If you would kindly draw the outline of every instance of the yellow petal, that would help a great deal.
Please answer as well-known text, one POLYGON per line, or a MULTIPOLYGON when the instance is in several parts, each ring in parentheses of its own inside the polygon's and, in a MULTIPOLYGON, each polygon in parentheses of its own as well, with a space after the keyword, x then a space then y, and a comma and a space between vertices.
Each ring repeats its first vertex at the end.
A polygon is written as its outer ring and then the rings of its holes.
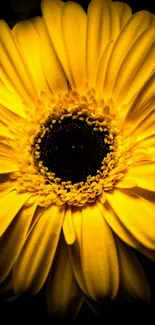
POLYGON ((130 49, 123 61, 120 67, 114 86, 112 93, 112 97, 116 98, 116 104, 124 101, 128 101, 143 85, 147 79, 154 68, 155 48, 154 39, 155 41, 155 27, 153 24, 141 34, 138 38, 134 44, 130 49), (140 54, 143 53, 143 55, 140 54))
POLYGON ((76 88, 80 89, 83 88, 86 82, 86 28, 87 18, 86 14, 80 5, 74 2, 67 1, 62 8, 62 16, 61 14, 62 27, 64 42, 65 44, 66 54, 68 58, 70 69, 76 88))
POLYGON ((68 245, 72 245, 74 243, 75 239, 75 234, 73 222, 72 217, 71 209, 69 206, 65 212, 65 216, 63 226, 63 231, 66 242, 68 245))
POLYGON ((4 158, 6 157, 1 157, 0 160, 0 174, 8 173, 12 172, 17 171, 19 170, 19 166, 17 162, 12 158, 12 159, 8 157, 4 158))
POLYGON ((10 90, 0 81, 0 103, 2 106, 1 106, 3 109, 3 105, 5 107, 10 111, 16 114, 18 115, 16 116, 26 117, 23 107, 21 99, 18 94, 10 90))
POLYGON ((63 238, 61 238, 56 255, 54 263, 48 278, 46 299, 47 297, 47 307, 49 315, 52 317, 52 321, 54 320, 73 321, 80 309, 83 301, 82 293, 78 286, 74 276, 72 268, 70 262, 67 248, 63 238))
POLYGON ((137 185, 135 178, 124 177, 124 178, 119 181, 115 184, 115 187, 122 188, 126 189, 134 187, 137 185))
POLYGON ((23 207, 17 215, 9 227, 0 239, 0 249, 1 253, 0 266, 0 283, 4 280, 11 270, 23 246, 25 242, 28 231, 36 208, 36 204, 37 203, 33 204, 28 207, 23 207))
POLYGON ((111 3, 113 4, 113 5, 117 11, 119 16, 120 24, 120 29, 122 29, 127 22, 131 16, 132 15, 132 11, 129 5, 123 2, 117 1, 115 1, 111 3))
POLYGON ((130 297, 141 299, 149 303, 151 296, 149 285, 146 277, 143 271, 141 266, 136 257, 130 248, 124 244, 117 238, 116 239, 116 243, 117 249, 120 268, 120 286, 122 290, 128 296, 132 296, 130 297))
POLYGON ((2 236, 5 231, 14 218, 18 212, 22 207, 27 200, 29 199, 30 195, 31 194, 26 193, 22 194, 18 194, 15 190, 9 193, 2 198, 0 200, 1 211, 0 216, 0 236, 2 236))
POLYGON ((63 9, 64 4, 62 1, 56 0, 43 0, 41 4, 43 16, 43 18, 47 27, 48 32, 53 45, 57 55, 59 59, 66 74, 68 80, 71 86, 73 87, 75 86, 73 80, 70 69, 67 55, 66 54, 65 44, 64 43, 62 30, 61 21, 62 7, 63 9))
POLYGON ((134 134, 140 133, 139 132, 139 128, 137 128, 138 124, 143 121, 146 116, 153 110, 155 104, 154 101, 155 78, 155 73, 153 72, 146 81, 141 88, 137 94, 134 100, 131 105, 130 105, 124 120, 123 125, 124 130, 126 134, 131 133, 132 133, 134 128, 134 134))
POLYGON ((147 257, 153 260, 155 260, 155 251, 149 251, 151 250, 145 247, 136 240, 131 233, 125 226, 117 216, 110 206, 107 201, 105 202, 107 203, 103 204, 98 200, 97 199, 97 204, 103 216, 111 228, 117 235, 118 237, 128 245, 136 249, 146 256, 147 257))
POLYGON ((81 235, 82 215, 82 209, 80 208, 72 208, 72 216, 75 234, 76 235, 76 239, 73 244, 74 245, 69 245, 68 247, 70 259, 74 272, 77 282, 82 290, 86 295, 89 295, 84 278, 81 261, 81 235))
POLYGON ((110 40, 115 40, 120 30, 119 27, 119 17, 117 12, 109 1, 105 0, 92 0, 89 5, 88 10, 87 38, 87 51, 86 55, 87 69, 87 73, 89 86, 95 86, 95 82, 97 73, 98 65, 102 54, 110 40))
MULTIPOLYGON (((16 182, 5 181, 7 182, 0 184, 0 199, 7 195, 7 194, 16 188, 16 182)), ((6 173, 5 175, 7 175, 6 173)))
POLYGON ((53 261, 55 254, 59 238, 63 220, 64 216, 64 209, 53 205, 45 209, 40 217, 34 225, 34 227, 32 228, 24 246, 13 269, 13 286, 15 293, 20 293, 28 291, 32 294, 36 293, 40 290, 44 283, 47 277, 53 261))
POLYGON ((15 25, 12 31, 13 35, 25 64, 30 77, 33 83, 35 89, 39 96, 41 90, 42 91, 49 92, 49 88, 46 79, 44 75, 43 66, 41 61, 40 48, 40 41, 39 36, 32 22, 28 21, 24 21, 19 23, 15 25))
POLYGON ((155 186, 154 182, 155 174, 155 164, 154 162, 150 163, 152 162, 149 163, 139 164, 131 166, 130 167, 127 173, 127 177, 130 177, 135 179, 138 186, 145 189, 155 192, 155 186))
MULTIPOLYGON (((8 78, 11 82, 12 86, 20 96, 26 100, 32 100, 30 99, 35 97, 34 96, 33 92, 34 92, 33 86, 29 77, 27 73, 26 68, 12 36, 12 35, 11 31, 6 23, 2 20, 0 20, 0 31, 1 29, 0 38, 0 63, 8 78)), ((1 77, 3 82, 3 74, 1 77)))
POLYGON ((98 201, 97 199, 97 204, 101 212, 103 217, 109 225, 114 232, 126 243, 134 248, 137 248, 135 239, 134 238, 130 232, 128 230, 117 216, 110 206, 107 201, 103 204, 100 201, 100 196, 98 201))
POLYGON ((124 190, 124 192, 118 189, 115 189, 112 194, 106 193, 107 199, 112 208, 117 215, 117 216, 125 227, 132 235, 138 242, 147 248, 151 249, 155 249, 155 220, 154 209, 150 205, 145 202, 139 197, 135 195, 132 195, 128 192, 124 190))
POLYGON ((91 205, 83 208, 82 213, 81 246, 82 264, 83 272, 87 287, 90 294, 93 299, 96 300, 100 298, 114 298, 117 292, 119 283, 119 273, 117 255, 114 241, 113 236, 109 227, 105 220, 102 216, 100 211, 96 205, 91 205))
POLYGON ((4 124, 10 127, 8 128, 15 132, 15 130, 17 126, 17 125, 21 124, 23 120, 19 115, 15 114, 5 107, 0 105, 0 121, 4 124))
POLYGON ((128 52, 133 45, 137 39, 143 32, 143 31, 147 29, 147 27, 151 25, 152 21, 152 14, 146 11, 141 11, 131 16, 131 17, 126 24, 120 33, 117 39, 113 48, 109 62, 105 79, 105 84, 104 91, 107 95, 107 97, 111 97, 112 90, 120 67, 122 63, 128 52))
POLYGON ((0 155, 1 159, 3 155, 3 157, 9 157, 13 159, 13 160, 17 158, 15 158, 15 153, 12 147, 9 145, 5 143, 0 142, 0 155))
MULTIPOLYGON (((114 43, 113 41, 110 41, 107 45, 103 53, 99 62, 97 74, 96 83, 96 89, 97 91, 102 93, 102 91, 104 87, 104 83, 105 79, 106 71, 108 64, 108 63, 111 53, 114 43)), ((103 95, 104 97, 104 94, 103 95)))
POLYGON ((54 49, 51 41, 48 34, 47 29, 42 18, 40 17, 36 17, 33 21, 34 24, 37 29, 38 32, 40 37, 40 46, 41 60, 45 76, 49 86, 51 90, 55 93, 67 92, 68 88, 67 87, 67 82, 65 74, 61 64, 58 58, 54 49))

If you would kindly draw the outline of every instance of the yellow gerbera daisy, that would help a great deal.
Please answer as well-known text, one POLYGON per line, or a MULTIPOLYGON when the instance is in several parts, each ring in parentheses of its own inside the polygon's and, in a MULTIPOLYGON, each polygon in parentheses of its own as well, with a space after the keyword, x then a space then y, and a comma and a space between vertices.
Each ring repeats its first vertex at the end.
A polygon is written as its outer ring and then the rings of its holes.
POLYGON ((0 248, 1 252, 0 267, 0 275, 1 291, 7 291, 10 287, 17 296, 26 292, 37 294, 47 280, 47 299, 48 311, 62 318, 72 311, 72 317, 76 316, 85 298, 97 301, 105 298, 114 299, 120 287, 127 294, 147 300, 150 298, 149 286, 140 265, 129 246, 138 250, 149 258, 155 259, 155 217, 154 213, 155 139, 154 131, 155 77, 155 16, 147 11, 141 11, 133 15, 129 6, 121 2, 106 0, 92 0, 89 5, 87 15, 79 4, 72 2, 64 2, 57 0, 42 0, 42 16, 16 24, 11 31, 4 21, 0 20, 0 207, 0 248))

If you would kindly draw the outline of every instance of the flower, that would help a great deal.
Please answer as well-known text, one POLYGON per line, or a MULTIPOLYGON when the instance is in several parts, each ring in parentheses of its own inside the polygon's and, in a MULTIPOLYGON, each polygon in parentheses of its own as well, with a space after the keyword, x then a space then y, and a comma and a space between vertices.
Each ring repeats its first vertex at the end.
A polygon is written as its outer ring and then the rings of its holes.
POLYGON ((35 295, 47 282, 47 305, 50 312, 61 318, 72 313, 73 319, 78 312, 84 299, 90 303, 90 299, 97 301, 105 298, 114 299, 120 287, 126 294, 146 300, 150 300, 150 291, 146 277, 130 246, 150 258, 155 259, 154 177, 155 172, 154 125, 154 87, 155 83, 154 66, 155 47, 154 42, 155 32, 154 15, 146 11, 141 11, 133 15, 129 6, 124 3, 105 0, 92 0, 89 5, 87 15, 79 5, 73 2, 64 3, 58 0, 42 0, 42 16, 18 23, 11 31, 4 21, 0 21, 0 172, 0 203, 1 207, 0 222, 0 247, 1 251, 0 270, 1 292, 10 289, 17 295, 27 292, 35 295))

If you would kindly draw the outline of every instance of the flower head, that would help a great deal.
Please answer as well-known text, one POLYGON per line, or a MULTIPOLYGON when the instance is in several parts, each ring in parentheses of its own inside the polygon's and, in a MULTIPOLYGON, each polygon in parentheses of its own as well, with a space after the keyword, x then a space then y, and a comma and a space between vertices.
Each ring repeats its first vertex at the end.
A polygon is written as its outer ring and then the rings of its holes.
POLYGON ((92 0, 89 5, 87 15, 77 3, 54 0, 42 0, 42 16, 16 24, 11 31, 4 21, 0 21, 0 188, 0 203, 1 207, 0 224, 0 245, 2 257, 0 263, 0 280, 3 290, 7 290, 3 284, 10 280, 10 288, 18 295, 27 292, 35 295, 47 281, 47 299, 48 309, 61 317, 72 308, 74 317, 80 308, 84 298, 97 301, 104 298, 114 299, 120 287, 127 294, 147 300, 151 297, 147 281, 141 267, 129 246, 138 250, 149 258, 155 259, 154 178, 155 174, 154 95, 155 78, 154 71, 155 43, 155 16, 147 11, 141 11, 133 15, 129 6, 124 3, 105 0, 92 0))

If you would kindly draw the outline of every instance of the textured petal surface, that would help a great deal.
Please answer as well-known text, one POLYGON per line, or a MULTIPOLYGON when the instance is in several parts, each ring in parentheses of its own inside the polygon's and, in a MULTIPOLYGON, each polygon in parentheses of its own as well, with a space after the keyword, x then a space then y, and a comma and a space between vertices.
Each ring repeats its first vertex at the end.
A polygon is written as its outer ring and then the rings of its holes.
POLYGON ((133 297, 134 298, 141 299, 149 303, 151 296, 149 285, 146 277, 139 262, 130 248, 122 243, 117 237, 116 239, 116 243, 118 254, 120 269, 120 286, 123 292, 129 296, 133 297))
POLYGON ((12 191, 0 199, 1 212, 0 213, 0 236, 2 236, 5 231, 18 212, 22 207, 27 200, 28 200, 30 196, 31 195, 27 193, 19 194, 15 191, 12 191))
POLYGON ((36 203, 35 203, 29 206, 24 206, 16 216, 10 226, 4 234, 0 239, 0 249, 1 253, 0 266, 0 282, 4 280, 4 278, 8 275, 16 260, 25 242, 28 231, 36 208, 36 203))
POLYGON ((14 268, 13 273, 13 287, 15 292, 18 293, 29 291, 34 294, 40 290, 44 283, 47 277, 54 258, 59 238, 63 220, 64 216, 64 210, 56 206, 51 206, 44 211, 33 227, 19 256, 14 268))
POLYGON ((101 298, 108 297, 112 298, 116 295, 118 287, 119 281, 119 273, 118 266, 117 255, 113 238, 111 231, 109 227, 104 219, 101 214, 100 211, 96 205, 84 207, 82 211, 81 234, 81 253, 82 267, 85 280, 88 291, 90 296, 95 300, 101 298))
MULTIPOLYGON (((113 87, 118 74, 118 72, 120 68, 123 61, 127 55, 129 51, 143 32, 152 24, 152 14, 146 11, 141 11, 131 16, 131 17, 125 25, 118 37, 113 48, 113 50, 111 54, 109 62, 105 79, 105 84, 104 91, 106 94, 107 98, 111 96, 113 87)), ((147 46, 147 41, 146 44, 147 46)))
POLYGON ((44 74, 42 61, 41 60, 40 45, 40 41, 39 36, 34 26, 33 22, 24 20, 26 21, 24 21, 19 23, 15 25, 12 31, 13 35, 25 64, 30 77, 37 94, 39 95, 40 91, 44 91, 48 92, 49 88, 44 74))
POLYGON ((43 18, 47 27, 50 38, 58 57, 61 63, 66 74, 68 80, 71 86, 75 87, 74 83, 70 69, 67 55, 64 41, 63 37, 61 17, 62 13, 62 9, 64 5, 65 4, 61 1, 57 0, 43 0, 41 6, 42 4, 42 8, 43 18))
POLYGON ((114 41, 117 37, 120 31, 120 27, 119 18, 118 12, 113 7, 112 3, 106 0, 92 0, 89 5, 88 10, 87 38, 87 50, 86 54, 87 66, 87 74, 89 86, 95 86, 95 82, 97 73, 98 64, 102 54, 110 40, 114 41))
POLYGON ((34 91, 33 86, 29 77, 23 60, 14 41, 11 31, 8 26, 4 21, 0 20, 0 31, 1 29, 0 38, 0 61, 2 69, 2 75, 1 73, 2 82, 4 79, 4 83, 9 81, 9 85, 11 85, 12 90, 16 92, 21 95, 22 98, 29 101, 33 98, 34 98, 34 91))
POLYGON ((52 322, 54 319, 57 320, 70 321, 74 319, 79 311, 83 302, 83 298, 82 293, 78 286, 75 278, 73 272, 69 258, 68 250, 63 238, 60 241, 53 266, 49 275, 47 286, 47 306, 49 314, 52 316, 52 322))
POLYGON ((129 5, 123 2, 118 1, 114 1, 113 4, 114 7, 117 11, 119 16, 120 24, 120 29, 122 29, 127 22, 131 16, 132 15, 132 11, 129 5))
POLYGON ((150 249, 155 249, 155 219, 154 210, 152 206, 151 206, 145 201, 138 196, 132 194, 127 191, 122 191, 118 189, 113 190, 113 195, 106 193, 107 200, 116 214, 123 224, 137 241, 141 244, 150 249), (149 220, 149 222, 145 221, 149 220))
POLYGON ((39 34, 40 38, 40 49, 41 61, 43 68, 44 73, 50 89, 55 93, 59 93, 66 92, 68 90, 66 77, 62 66, 57 56, 50 39, 48 34, 47 29, 42 18, 40 17, 36 17, 33 22, 39 34))
POLYGON ((80 5, 73 2, 66 2, 62 9, 62 14, 61 18, 62 24, 63 36, 65 44, 65 47, 69 63, 70 69, 76 88, 80 89, 84 87, 86 80, 86 22, 87 24, 86 14, 80 5))

